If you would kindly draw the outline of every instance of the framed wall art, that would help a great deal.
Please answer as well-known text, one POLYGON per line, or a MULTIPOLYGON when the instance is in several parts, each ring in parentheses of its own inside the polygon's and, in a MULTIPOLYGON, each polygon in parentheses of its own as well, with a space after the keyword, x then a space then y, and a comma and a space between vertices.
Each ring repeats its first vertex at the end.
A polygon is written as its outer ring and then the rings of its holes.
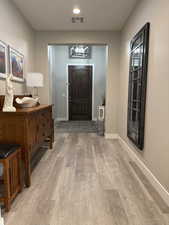
POLYGON ((0 42, 0 78, 6 78, 6 75, 8 72, 9 61, 8 60, 8 45, 1 41, 0 42))
POLYGON ((10 72, 13 74, 14 78, 15 81, 24 82, 24 56, 16 50, 10 47, 9 49, 10 63, 10 72))
POLYGON ((150 25, 148 22, 134 37, 131 42, 130 47, 130 59, 129 80, 128 103, 128 112, 127 135, 132 142, 141 150, 143 150, 144 146, 144 138, 145 116, 146 96, 147 78, 148 62, 149 40, 149 35, 150 25))
POLYGON ((90 59, 91 57, 91 55, 92 47, 88 45, 84 45, 76 44, 74 45, 70 45, 69 48, 69 58, 72 59, 90 59))

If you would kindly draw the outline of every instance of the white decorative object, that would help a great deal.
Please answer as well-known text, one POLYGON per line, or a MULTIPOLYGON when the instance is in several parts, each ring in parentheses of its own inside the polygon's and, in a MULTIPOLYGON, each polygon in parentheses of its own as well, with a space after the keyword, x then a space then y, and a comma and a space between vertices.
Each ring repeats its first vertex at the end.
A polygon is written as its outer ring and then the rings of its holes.
POLYGON ((16 100, 15 100, 18 105, 22 108, 28 108, 36 106, 38 104, 39 98, 23 97, 25 98, 19 99, 21 98, 16 98, 16 100))
POLYGON ((99 135, 103 136, 104 134, 105 129, 104 125, 105 115, 104 111, 105 113, 105 106, 98 106, 98 110, 97 125, 97 130, 99 135))
POLYGON ((12 74, 8 74, 6 80, 6 92, 4 104, 3 108, 3 112, 15 112, 16 110, 16 109, 13 105, 14 89, 12 83, 13 76, 12 74))
POLYGON ((38 96, 38 87, 43 87, 44 85, 43 78, 43 74, 39 73, 37 73, 31 72, 33 73, 28 73, 26 79, 26 83, 27 87, 31 87, 35 89, 36 87, 37 91, 36 89, 36 95, 35 92, 34 90, 33 96, 38 96))
POLYGON ((105 107, 103 106, 99 106, 98 109, 98 119, 99 121, 103 121, 105 118, 104 113, 105 115, 104 111, 105 113, 105 107))

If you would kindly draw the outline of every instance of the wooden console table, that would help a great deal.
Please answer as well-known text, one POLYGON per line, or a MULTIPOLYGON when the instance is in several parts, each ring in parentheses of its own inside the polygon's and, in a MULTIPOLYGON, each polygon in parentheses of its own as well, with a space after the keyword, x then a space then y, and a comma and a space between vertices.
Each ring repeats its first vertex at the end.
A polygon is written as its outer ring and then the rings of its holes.
POLYGON ((45 140, 45 139, 50 138, 50 147, 51 149, 54 139, 54 125, 52 117, 52 105, 39 105, 39 106, 31 108, 17 109, 17 112, 4 112, 0 111, 0 143, 5 143, 20 144, 22 147, 22 158, 24 163, 25 171, 25 183, 28 188, 31 184, 31 160, 33 156, 38 150, 45 140))

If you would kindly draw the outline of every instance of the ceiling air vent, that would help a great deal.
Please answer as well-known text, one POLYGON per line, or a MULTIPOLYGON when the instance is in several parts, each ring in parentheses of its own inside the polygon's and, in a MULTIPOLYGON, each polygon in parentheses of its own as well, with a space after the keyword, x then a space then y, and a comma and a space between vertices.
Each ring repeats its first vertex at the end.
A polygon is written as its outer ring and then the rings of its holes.
POLYGON ((72 17, 72 23, 84 23, 84 17, 72 17))

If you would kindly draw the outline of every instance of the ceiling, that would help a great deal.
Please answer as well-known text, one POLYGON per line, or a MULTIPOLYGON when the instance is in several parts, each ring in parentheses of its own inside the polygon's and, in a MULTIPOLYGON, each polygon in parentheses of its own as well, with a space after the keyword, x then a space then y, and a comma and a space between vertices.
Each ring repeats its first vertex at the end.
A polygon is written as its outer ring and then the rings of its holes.
POLYGON ((47 31, 68 30, 78 31, 79 30, 92 30, 96 31, 101 30, 120 30, 123 26, 126 20, 130 14, 138 0, 13 0, 16 5, 20 10, 25 17, 27 19, 34 29, 39 30, 47 31), (74 7, 79 7, 81 10, 80 16, 83 16, 85 21, 83 24, 73 24, 71 21, 72 15, 73 17, 72 11, 74 7))

